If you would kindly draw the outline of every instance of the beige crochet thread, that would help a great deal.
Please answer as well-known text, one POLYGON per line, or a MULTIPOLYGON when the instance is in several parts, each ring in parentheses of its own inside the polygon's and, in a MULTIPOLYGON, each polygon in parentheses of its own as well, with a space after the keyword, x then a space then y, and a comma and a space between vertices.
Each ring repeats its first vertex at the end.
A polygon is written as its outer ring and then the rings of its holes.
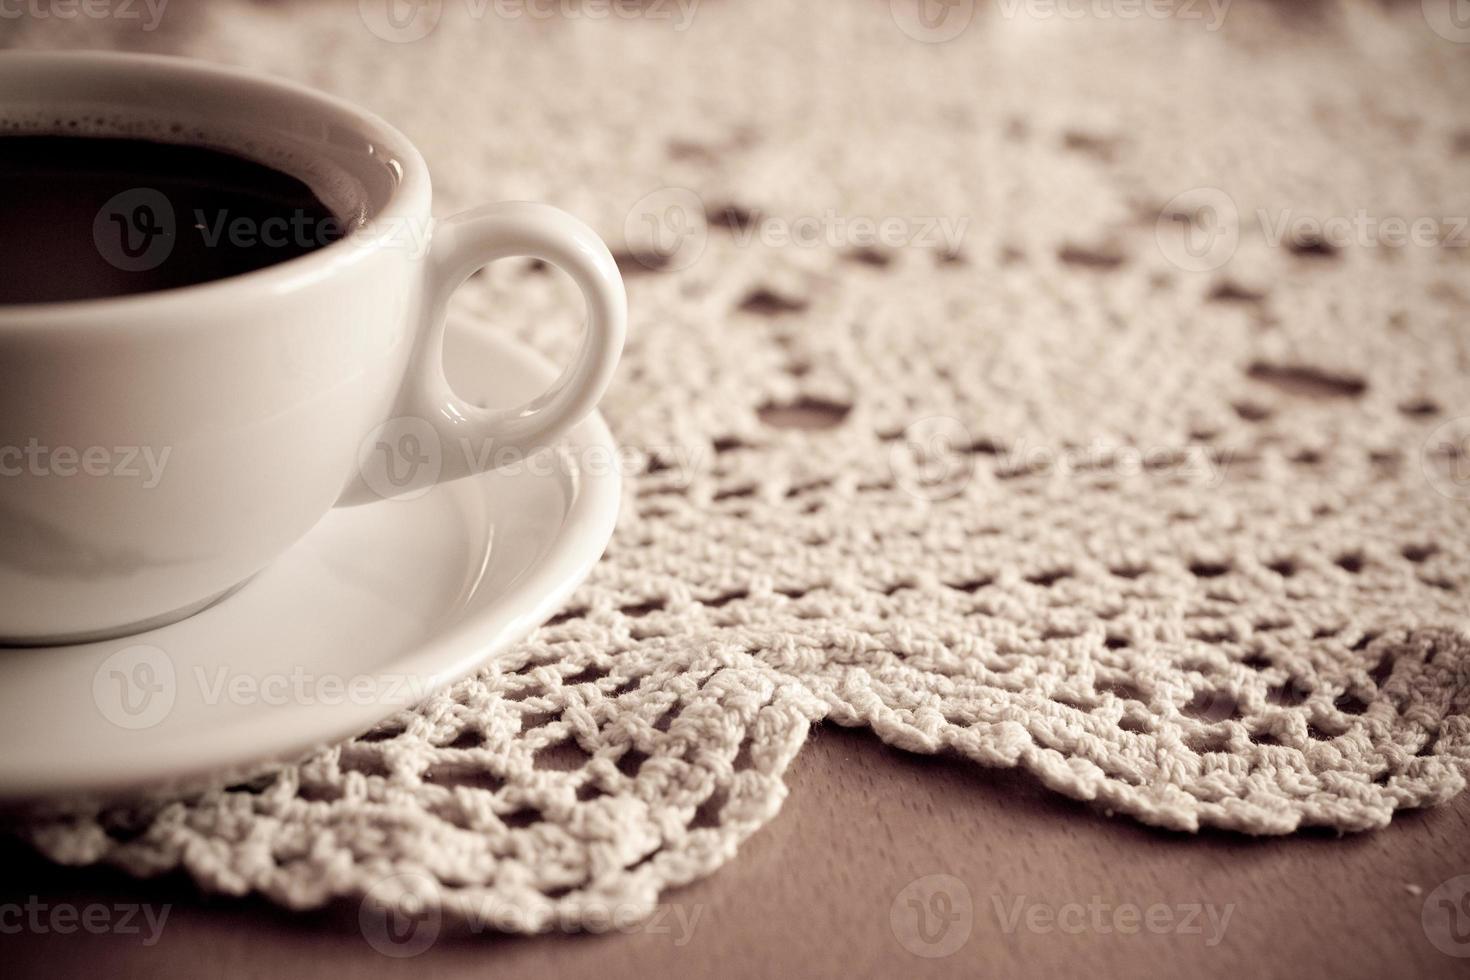
MULTIPOLYGON (((627 357, 603 409, 621 444, 644 453, 627 477, 624 513, 606 557, 561 616, 480 673, 366 734, 241 786, 26 828, 43 852, 68 863, 107 862, 144 875, 182 867, 206 888, 306 907, 406 879, 438 907, 505 929, 534 932, 614 906, 649 912, 662 891, 711 873, 780 809, 785 771, 814 722, 868 727, 891 745, 1026 769, 1054 790, 1159 827, 1283 834, 1307 825, 1362 831, 1461 792, 1470 758, 1470 461, 1470 233, 1455 217, 1470 214, 1470 47, 1435 32, 1418 4, 1228 4, 1224 21, 1026 17, 1024 3, 983 10, 946 41, 901 3, 699 3, 681 31, 672 4, 645 5, 639 18, 510 18, 447 0, 437 26, 419 41, 375 37, 353 4, 191 4, 148 33, 115 24, 33 25, 12 40, 30 46, 111 45, 194 54, 289 75, 365 104, 403 128, 430 160, 440 214, 501 197, 547 200, 591 220, 621 254, 633 315, 627 357), (1429 238, 1395 246, 1387 219, 1430 224, 1429 238)), ((509 261, 470 282, 455 306, 565 362, 578 335, 575 295, 557 274, 509 261)))

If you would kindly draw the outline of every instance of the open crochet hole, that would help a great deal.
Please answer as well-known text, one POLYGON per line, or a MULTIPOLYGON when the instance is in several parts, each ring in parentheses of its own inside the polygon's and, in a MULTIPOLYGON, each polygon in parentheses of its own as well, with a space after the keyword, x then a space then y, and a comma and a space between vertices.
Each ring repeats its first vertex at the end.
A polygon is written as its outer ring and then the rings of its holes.
POLYGON ((1437 547, 1434 543, 1409 544, 1403 548, 1402 553, 1406 560, 1413 563, 1422 563, 1437 552, 1437 547))
POLYGON ((486 742, 483 732, 473 729, 464 729, 457 734, 453 740, 445 744, 444 748, 457 749, 473 749, 482 747, 486 742))
POLYGON ((1307 733, 1310 738, 1317 741, 1331 741, 1348 731, 1348 726, 1340 726, 1324 719, 1318 722, 1312 722, 1307 725, 1307 733))
POLYGON ((723 787, 717 787, 704 802, 697 807, 688 826, 690 830, 700 830, 718 828, 721 824, 720 817, 728 799, 727 790, 723 787))
POLYGON ((1272 413, 1270 408, 1253 401, 1239 401, 1232 404, 1232 408, 1243 421, 1256 422, 1265 421, 1271 417, 1272 413))
POLYGON ((1224 752, 1228 751, 1230 741, 1228 732, 1210 730, 1206 731, 1195 732, 1186 737, 1185 742, 1188 747, 1197 754, 1224 752))
POLYGON ((759 492, 759 485, 754 483, 722 489, 714 493, 711 498, 714 501, 719 501, 754 497, 759 492))
POLYGON ((340 771, 344 773, 358 773, 365 776, 374 777, 388 776, 389 771, 385 762, 376 750, 356 749, 356 743, 349 742, 343 746, 339 766, 340 771))
POLYGON ((404 734, 406 730, 402 725, 390 724, 373 729, 357 736, 356 741, 367 743, 374 743, 392 740, 404 734))
POLYGON ((1295 563, 1290 559, 1282 559, 1268 564, 1267 567, 1272 571, 1283 578, 1292 578, 1296 573, 1297 569, 1295 563))
POLYGON ((1026 582, 1043 587, 1050 587, 1059 581, 1070 577, 1072 573, 1070 569, 1054 569, 1037 573, 1026 577, 1026 582))
POLYGON ((543 817, 540 811, 532 807, 523 807, 513 812, 499 816, 502 822, 509 830, 526 829, 541 821, 543 817))
POLYGON ((520 716, 521 731, 525 732, 542 727, 557 719, 559 714, 549 711, 523 711, 520 716))
POLYGON ((1111 243, 1095 246, 1086 246, 1070 243, 1066 243, 1057 250, 1057 258, 1062 264, 1098 271, 1106 271, 1118 268, 1126 262, 1126 256, 1116 244, 1111 243))
POLYGON ((711 444, 711 448, 718 454, 722 454, 736 451, 743 448, 747 448, 747 444, 737 437, 733 436, 715 438, 711 444))
POLYGON ((1338 556, 1334 561, 1337 566, 1350 573, 1357 574, 1363 570, 1365 563, 1364 556, 1359 552, 1348 552, 1338 556))
POLYGON ((1099 681, 1094 684, 1094 690, 1101 694, 1110 694, 1120 699, 1144 702, 1143 693, 1135 686, 1125 681, 1099 681))
POLYGON ((1196 692, 1194 696, 1181 710, 1186 716, 1202 721, 1214 722, 1241 717, 1240 707, 1236 698, 1228 692, 1207 688, 1196 692))
POLYGON ((1367 381, 1357 377, 1333 373, 1307 365, 1280 365, 1257 361, 1249 366, 1246 373, 1252 379, 1272 386, 1288 394, 1321 399, 1361 396, 1368 389, 1367 381))
POLYGON ((1130 640, 1126 637, 1114 635, 1105 636, 1104 647, 1110 650, 1115 650, 1127 648, 1131 646, 1130 640))
POLYGON ((1113 576, 1130 580, 1139 578, 1148 571, 1147 567, 1134 565, 1126 565, 1109 568, 1109 573, 1113 576))
POLYGON ((537 770, 566 772, 581 769, 592 759, 592 755, 582 748, 575 740, 570 738, 564 741, 547 746, 538 751, 534 757, 534 766, 537 770))
POLYGON ((561 624, 571 620, 579 618, 586 615, 589 611, 586 607, 573 607, 565 610, 554 615, 546 622, 545 626, 552 626, 561 624))
POLYGON ((1334 702, 1334 706, 1344 714, 1355 715, 1361 715, 1368 710, 1369 704, 1355 694, 1347 693, 1337 698, 1334 702))
POLYGON ((425 783, 450 789, 461 788, 493 793, 498 792, 506 786, 506 780, 496 773, 480 767, 470 766, 438 765, 433 770, 423 773, 422 779, 425 783))
POLYGON ((655 599, 644 602, 620 607, 619 612, 623 615, 630 618, 639 618, 665 609, 664 599, 655 599))
POLYGON ((1286 242, 1286 246, 1290 253, 1296 256, 1317 259, 1327 259, 1334 258, 1339 250, 1336 246, 1316 235, 1302 232, 1286 242))
POLYGON ((642 765, 651 756, 635 747, 629 746, 627 750, 619 757, 616 763, 616 768, 625 776, 633 779, 637 776, 642 765))
POLYGON ((1280 746, 1284 743, 1273 733, 1265 731, 1251 731, 1248 736, 1250 742, 1257 745, 1274 746, 1280 746))
POLYGON ((1415 399, 1399 404, 1399 411, 1406 416, 1422 418, 1432 417, 1440 413, 1440 407, 1434 402, 1427 399, 1415 399))
POLYGON ((848 260, 855 263, 878 269, 888 268, 892 261, 891 256, 875 248, 858 248, 846 253, 844 257, 848 260))
POLYGON ((1266 299, 1266 293, 1250 289, 1230 279, 1225 279, 1217 283, 1211 291, 1206 296, 1207 301, 1215 303, 1238 304, 1260 304, 1266 299))
POLYGON ((612 254, 620 274, 626 279, 663 271, 671 263, 673 256, 651 251, 616 250, 612 254))
POLYGON ((803 312, 809 305, 805 299, 787 296, 765 287, 760 287, 748 293, 736 307, 741 312, 762 316, 772 317, 803 312))
POLYGON ((1269 703, 1281 706, 1292 707, 1302 704, 1306 699, 1308 693, 1306 686, 1295 678, 1290 678, 1285 682, 1267 689, 1266 699, 1269 703))
POLYGON ((752 227, 755 217, 750 210, 734 202, 706 207, 706 220, 709 227, 731 232, 745 232, 752 227))
POLYGON ((758 417, 763 424, 776 428, 819 430, 835 428, 845 420, 851 410, 850 406, 814 398, 803 398, 794 403, 784 405, 767 404, 757 410, 758 417))
POLYGON ((1228 563, 1204 561, 1200 560, 1189 563, 1188 569, 1196 578, 1213 578, 1223 576, 1231 571, 1231 567, 1228 563))
POLYGON ((1065 149, 1095 158, 1101 162, 1110 162, 1114 160, 1121 141, 1119 137, 1086 132, 1081 130, 1069 129, 1062 133, 1062 144, 1065 149))

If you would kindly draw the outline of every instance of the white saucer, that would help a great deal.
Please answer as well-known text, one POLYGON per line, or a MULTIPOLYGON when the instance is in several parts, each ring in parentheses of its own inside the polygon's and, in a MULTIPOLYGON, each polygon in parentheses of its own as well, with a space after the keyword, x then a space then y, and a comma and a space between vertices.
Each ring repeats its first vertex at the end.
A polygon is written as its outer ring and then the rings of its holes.
MULTIPOLYGON (((422 496, 333 510, 289 552, 233 594, 185 621, 125 638, 72 646, 0 650, 0 800, 120 794, 161 784, 182 784, 240 772, 263 761, 301 756, 317 745, 348 737, 478 667, 553 615, 602 554, 614 527, 620 494, 616 447, 601 416, 592 415, 565 436, 560 451, 527 461, 514 471, 500 471, 435 487, 422 496)), ((463 397, 489 405, 516 405, 549 386, 556 371, 532 351, 478 329, 452 326, 445 346, 448 375, 463 397)))

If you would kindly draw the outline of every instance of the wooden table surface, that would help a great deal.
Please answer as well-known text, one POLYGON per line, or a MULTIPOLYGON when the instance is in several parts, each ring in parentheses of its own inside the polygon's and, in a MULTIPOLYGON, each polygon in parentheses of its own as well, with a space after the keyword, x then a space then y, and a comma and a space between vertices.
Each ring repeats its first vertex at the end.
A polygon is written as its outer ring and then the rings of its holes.
POLYGON ((1035 976, 1144 977, 1470 977, 1470 907, 1453 911, 1448 955, 1431 943, 1420 916, 1436 885, 1470 871, 1470 794, 1430 811, 1404 813, 1386 831, 1343 837, 1328 832, 1259 839, 1215 832, 1188 835, 1152 830, 1057 796, 1026 775, 890 750, 868 732, 820 727, 787 774, 791 793, 781 813, 718 874, 665 897, 658 916, 635 931, 526 938, 441 932, 425 951, 408 959, 383 955, 364 938, 355 901, 317 912, 291 913, 258 900, 203 896, 181 875, 140 883, 109 870, 56 868, 11 842, 0 848, 6 871, 0 893, 0 960, 8 977, 461 977, 530 978, 1035 976), (149 928, 124 935, 15 928, 28 902, 50 923, 56 909, 102 903, 115 923, 125 903, 148 903, 155 919, 170 905, 156 942, 145 946, 149 928))

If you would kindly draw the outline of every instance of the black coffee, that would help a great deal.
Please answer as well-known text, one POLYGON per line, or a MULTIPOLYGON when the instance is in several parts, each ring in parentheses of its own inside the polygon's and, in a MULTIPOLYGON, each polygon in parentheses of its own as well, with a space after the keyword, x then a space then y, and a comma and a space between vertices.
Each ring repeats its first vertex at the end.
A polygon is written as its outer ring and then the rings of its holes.
POLYGON ((252 271, 306 254, 344 236, 344 226, 301 180, 255 162, 215 149, 134 139, 0 134, 0 303, 31 303, 117 296, 188 286, 252 271))

